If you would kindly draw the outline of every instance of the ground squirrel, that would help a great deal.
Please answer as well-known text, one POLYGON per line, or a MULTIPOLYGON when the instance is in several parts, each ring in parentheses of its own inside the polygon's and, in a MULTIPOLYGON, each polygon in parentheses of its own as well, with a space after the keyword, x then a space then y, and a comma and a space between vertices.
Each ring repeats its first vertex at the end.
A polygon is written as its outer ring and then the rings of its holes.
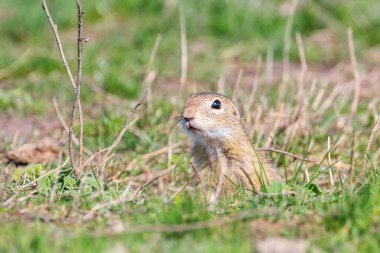
POLYGON ((194 172, 195 184, 201 184, 202 188, 207 190, 207 195, 211 200, 214 198, 232 196, 239 188, 245 191, 250 191, 259 192, 262 186, 267 186, 269 182, 277 177, 269 167, 267 163, 262 160, 253 147, 250 141, 242 123, 239 111, 233 102, 227 97, 223 95, 214 93, 195 93, 189 97, 184 108, 182 116, 182 125, 192 142, 192 158, 191 162, 194 172))

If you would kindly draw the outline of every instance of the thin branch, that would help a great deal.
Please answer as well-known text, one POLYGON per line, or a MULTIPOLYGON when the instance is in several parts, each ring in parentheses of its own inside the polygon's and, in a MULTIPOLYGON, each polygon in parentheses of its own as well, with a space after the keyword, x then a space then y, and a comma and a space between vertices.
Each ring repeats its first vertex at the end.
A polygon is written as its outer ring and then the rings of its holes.
POLYGON ((148 63, 146 69, 144 77, 144 80, 147 79, 148 76, 150 71, 152 70, 153 64, 157 54, 158 50, 162 37, 162 35, 160 34, 158 34, 152 49, 148 63))
POLYGON ((115 140, 111 145, 108 150, 105 156, 106 159, 112 151, 120 142, 124 134, 130 125, 130 120, 135 113, 138 108, 143 104, 147 97, 149 92, 148 88, 144 93, 142 97, 134 107, 132 111, 128 115, 123 128, 115 140))
MULTIPOLYGON (((67 135, 69 132, 69 128, 65 121, 59 108, 58 102, 57 101, 55 97, 52 98, 53 102, 54 108, 56 112, 58 118, 60 122, 66 133, 67 135)), ((83 149, 86 154, 87 152, 87 155, 92 155, 92 153, 90 150, 83 146, 83 149)), ((73 142, 77 145, 79 145, 79 140, 73 134, 73 142)))
POLYGON ((317 163, 317 161, 308 159, 305 159, 305 158, 291 153, 286 151, 274 148, 256 148, 257 151, 265 151, 274 152, 289 156, 294 158, 298 160, 302 160, 307 162, 316 163, 317 163))
MULTIPOLYGON (((165 153, 169 151, 167 150, 170 149, 166 146, 162 148, 143 155, 138 159, 144 160, 149 159, 150 159, 154 157, 165 153)), ((185 142, 181 141, 172 145, 172 149, 179 147, 185 144, 185 142)))
POLYGON ((51 28, 55 37, 56 42, 59 50, 59 52, 65 68, 69 77, 71 83, 75 91, 76 88, 76 85, 69 65, 67 62, 63 49, 59 34, 58 33, 57 26, 54 22, 50 14, 48 7, 46 3, 46 0, 42 0, 42 7, 46 14, 51 28))
POLYGON ((77 48, 78 52, 77 53, 78 59, 77 57, 78 65, 77 76, 76 101, 78 105, 79 114, 80 126, 79 150, 79 164, 77 174, 81 171, 83 162, 83 132, 84 130, 82 108, 80 98, 80 94, 82 79, 82 70, 83 66, 82 59, 82 50, 84 37, 83 36, 83 30, 82 21, 84 13, 82 9, 80 0, 76 0, 78 17, 78 27, 77 48))
POLYGON ((75 91, 75 100, 71 111, 68 137, 69 141, 69 149, 70 163, 72 168, 74 168, 75 176, 76 174, 77 178, 82 166, 83 152, 83 121, 82 108, 80 100, 80 90, 82 74, 82 48, 83 40, 82 19, 84 12, 82 11, 81 4, 80 0, 76 0, 76 2, 78 13, 78 44, 77 48, 78 52, 77 58, 78 62, 77 82, 75 83, 70 67, 66 59, 58 31, 57 26, 54 22, 51 16, 47 5, 46 0, 42 0, 42 6, 47 16, 50 25, 54 35, 62 60, 68 75, 71 83, 75 91), (79 111, 80 125, 79 152, 79 166, 75 168, 75 160, 73 150, 73 128, 75 115, 75 111, 77 107, 79 111))
POLYGON ((135 123, 138 118, 137 117, 133 117, 138 108, 143 104, 146 99, 148 92, 146 89, 143 95, 134 107, 133 109, 127 116, 124 126, 119 133, 117 137, 114 141, 109 147, 105 148, 102 149, 92 155, 84 162, 83 167, 84 167, 97 156, 102 153, 107 151, 106 155, 104 156, 106 160, 112 151, 120 142, 127 129, 134 123, 135 123))

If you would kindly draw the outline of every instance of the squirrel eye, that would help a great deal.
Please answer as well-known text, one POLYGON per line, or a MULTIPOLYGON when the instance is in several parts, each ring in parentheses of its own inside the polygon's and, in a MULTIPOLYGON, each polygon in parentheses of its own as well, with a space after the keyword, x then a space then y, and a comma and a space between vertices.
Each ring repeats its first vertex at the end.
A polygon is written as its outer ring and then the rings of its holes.
POLYGON ((214 109, 220 109, 221 107, 221 102, 219 100, 215 100, 212 104, 211 107, 214 109))

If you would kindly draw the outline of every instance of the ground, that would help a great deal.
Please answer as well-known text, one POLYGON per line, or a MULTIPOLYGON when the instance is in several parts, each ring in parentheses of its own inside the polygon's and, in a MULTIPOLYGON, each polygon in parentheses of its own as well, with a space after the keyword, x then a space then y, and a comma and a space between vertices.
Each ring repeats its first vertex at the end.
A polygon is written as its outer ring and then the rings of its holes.
MULTIPOLYGON (((90 41, 84 44, 82 102, 84 121, 84 168, 80 180, 74 176, 68 157, 68 140, 65 126, 69 121, 74 94, 60 57, 53 35, 39 1, 14 0, 0 3, 0 35, 3 49, 0 53, 0 204, 0 252, 189 252, 265 252, 266 243, 287 246, 295 242, 303 253, 306 246, 310 252, 376 252, 380 250, 380 195, 378 170, 380 153, 379 120, 380 49, 379 14, 380 6, 375 0, 361 1, 298 1, 298 6, 292 15, 292 1, 185 1, 182 8, 185 19, 188 64, 184 95, 179 92, 182 59, 180 23, 178 1, 140 1, 84 0, 84 34, 90 41), (180 114, 187 95, 195 91, 219 91, 234 97, 241 111, 247 131, 255 148, 274 148, 296 155, 299 159, 276 152, 260 151, 272 161, 283 182, 270 185, 262 194, 247 195, 237 191, 236 198, 219 201, 216 207, 210 209, 199 189, 190 186, 189 141, 178 125, 180 114), (35 158, 47 151, 57 157, 53 162, 34 164, 20 163, 20 149, 25 143, 33 144, 27 151, 35 158), (113 144, 126 122, 128 126, 119 143, 109 152, 95 153, 113 144), (148 86, 151 90, 142 105, 132 114, 133 108, 148 86), (352 40, 349 35, 348 28, 352 28, 352 40)), ((60 35, 71 68, 76 74, 76 1, 47 1, 60 35)), ((79 138, 78 119, 74 129, 75 136, 79 138)), ((78 145, 74 144, 75 158, 79 159, 78 145)))

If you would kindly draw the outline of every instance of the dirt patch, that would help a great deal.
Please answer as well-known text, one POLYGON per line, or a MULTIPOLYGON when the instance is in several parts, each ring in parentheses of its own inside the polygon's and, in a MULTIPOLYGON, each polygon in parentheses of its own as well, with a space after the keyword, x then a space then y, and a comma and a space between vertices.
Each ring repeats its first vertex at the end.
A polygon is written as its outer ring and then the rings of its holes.
POLYGON ((49 139, 44 140, 37 143, 32 143, 24 144, 13 150, 7 153, 7 157, 9 160, 17 164, 41 164, 52 163, 57 159, 62 147, 59 143, 53 140, 49 139))
POLYGON ((40 140, 46 138, 54 139, 57 140, 61 138, 63 134, 63 129, 59 121, 56 116, 49 115, 41 116, 33 116, 19 117, 8 115, 0 115, 0 139, 3 143, 16 142, 29 142, 35 140, 40 140))

